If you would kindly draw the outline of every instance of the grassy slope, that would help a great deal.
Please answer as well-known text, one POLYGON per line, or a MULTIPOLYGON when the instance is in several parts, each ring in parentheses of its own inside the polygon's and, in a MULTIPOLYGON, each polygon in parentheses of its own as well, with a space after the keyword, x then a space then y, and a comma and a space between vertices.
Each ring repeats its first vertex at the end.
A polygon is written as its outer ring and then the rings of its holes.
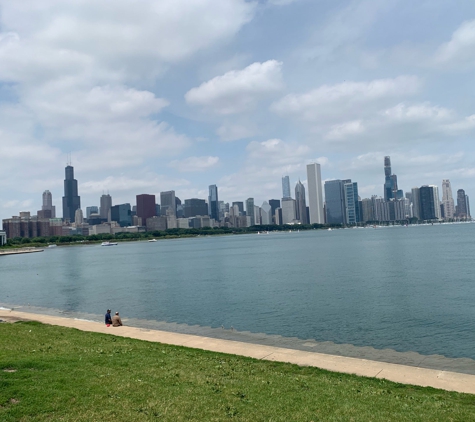
POLYGON ((54 420, 77 421, 144 421, 153 420, 176 421, 221 421, 230 419, 246 421, 475 421, 475 396, 397 384, 384 380, 364 378, 282 363, 277 363, 128 339, 29 322, 10 324, 0 324, 0 421, 47 421, 54 420))

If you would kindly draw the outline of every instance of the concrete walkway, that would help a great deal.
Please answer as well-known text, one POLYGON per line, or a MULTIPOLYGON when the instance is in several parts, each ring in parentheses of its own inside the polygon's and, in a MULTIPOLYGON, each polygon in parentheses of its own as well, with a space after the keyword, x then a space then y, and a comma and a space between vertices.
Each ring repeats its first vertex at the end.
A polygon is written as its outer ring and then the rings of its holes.
POLYGON ((28 320, 38 321, 47 324, 74 328, 84 331, 111 334, 118 336, 218 352, 239 355, 259 359, 291 363, 304 366, 312 366, 331 371, 385 379, 396 382, 421 386, 427 386, 452 391, 475 394, 475 375, 436 370, 340 356, 262 345, 177 333, 124 326, 115 328, 106 326, 102 323, 52 316, 5 310, 0 310, 0 319, 9 321, 28 320))

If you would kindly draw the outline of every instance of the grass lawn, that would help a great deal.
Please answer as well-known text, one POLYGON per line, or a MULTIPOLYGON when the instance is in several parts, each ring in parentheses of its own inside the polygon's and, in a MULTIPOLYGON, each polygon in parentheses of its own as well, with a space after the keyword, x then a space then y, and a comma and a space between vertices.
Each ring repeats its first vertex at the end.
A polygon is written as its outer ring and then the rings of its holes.
POLYGON ((427 388, 409 386, 381 380, 328 372, 314 368, 257 360, 248 358, 86 332, 32 322, 0 323, 0 421, 7 421, 225 421, 229 420, 250 421, 475 421, 475 396, 427 388))

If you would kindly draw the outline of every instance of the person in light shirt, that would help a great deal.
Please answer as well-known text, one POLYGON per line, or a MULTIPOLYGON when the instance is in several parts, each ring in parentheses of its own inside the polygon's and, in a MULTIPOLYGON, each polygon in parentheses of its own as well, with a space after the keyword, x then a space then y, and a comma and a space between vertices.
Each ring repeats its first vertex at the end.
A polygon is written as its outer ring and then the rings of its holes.
POLYGON ((119 315, 119 312, 116 312, 114 316, 112 318, 112 323, 113 327, 118 327, 123 325, 121 319, 119 315))

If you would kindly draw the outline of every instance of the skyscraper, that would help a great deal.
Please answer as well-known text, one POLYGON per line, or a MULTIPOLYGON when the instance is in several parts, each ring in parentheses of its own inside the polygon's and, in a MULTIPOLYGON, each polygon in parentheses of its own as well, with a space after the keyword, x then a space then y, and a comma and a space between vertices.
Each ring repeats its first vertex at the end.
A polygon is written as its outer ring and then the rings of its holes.
POLYGON ((287 176, 282 177, 282 184, 283 198, 291 198, 290 181, 288 174, 287 176))
POLYGON ((296 213, 296 219, 300 221, 303 224, 309 224, 307 217, 305 189, 304 185, 299 180, 295 188, 296 213))
POLYGON ((216 221, 219 221, 219 212, 218 189, 216 185, 211 185, 209 186, 208 207, 208 215, 213 219, 216 221))
POLYGON ((75 221, 76 225, 80 225, 83 224, 84 220, 83 217, 83 213, 81 209, 79 207, 75 212, 75 221))
POLYGON ((411 193, 412 201, 412 214, 414 218, 421 219, 420 195, 420 190, 417 186, 411 189, 412 195, 411 193))
POLYGON ((122 227, 132 226, 131 206, 128 202, 124 204, 116 205, 111 207, 111 211, 110 212, 111 216, 111 220, 116 222, 122 227))
POLYGON ((323 205, 323 197, 321 177, 321 169, 320 164, 317 163, 307 164, 307 178, 308 184, 309 206, 310 224, 324 224, 323 205))
POLYGON ((176 204, 175 191, 171 191, 161 192, 160 195, 160 211, 162 216, 173 215, 171 216, 176 216, 176 204))
POLYGON ((254 226, 255 225, 254 210, 254 198, 248 198, 246 201, 246 214, 249 218, 250 216, 250 226, 254 226))
POLYGON ((442 183, 442 204, 444 212, 444 219, 453 219, 455 211, 454 206, 454 202, 452 194, 451 184, 448 179, 444 179, 442 183))
POLYGON ((470 217, 467 200, 468 198, 463 189, 459 189, 457 192, 457 213, 456 217, 464 219, 470 217))
POLYGON ((440 219, 440 208, 438 192, 438 186, 429 185, 431 186, 425 185, 419 188, 420 212, 420 219, 425 220, 429 220, 440 219))
POLYGON ((203 216, 207 215, 208 211, 208 207, 205 200, 196 198, 189 199, 185 199, 184 204, 184 217, 187 218, 198 216, 203 216))
POLYGON ((281 224, 288 224, 293 223, 296 218, 296 202, 294 199, 290 198, 283 198, 282 201, 282 220, 281 224))
POLYGON ((359 211, 358 189, 357 182, 352 182, 349 180, 344 183, 345 210, 346 224, 355 224, 359 222, 360 210, 359 211))
POLYGON ((42 207, 42 211, 50 211, 50 215, 52 215, 48 218, 56 218, 55 210, 55 206, 52 205, 52 195, 50 191, 49 190, 45 190, 42 197, 43 201, 42 207))
POLYGON ((398 189, 397 176, 392 173, 390 156, 384 156, 384 170, 385 174, 384 193, 384 200, 388 201, 392 199, 403 199, 403 191, 398 189))
POLYGON ((155 195, 143 194, 136 196, 136 216, 142 219, 141 226, 146 226, 146 220, 151 217, 155 216, 156 211, 155 202, 155 195))
POLYGON ((63 220, 68 220, 72 223, 75 222, 75 212, 80 206, 80 197, 78 194, 78 184, 76 179, 74 179, 74 169, 71 165, 67 165, 65 169, 64 191, 64 195, 62 199, 63 216, 63 220))
POLYGON ((331 180, 325 182, 324 186, 325 192, 326 216, 326 220, 327 224, 345 224, 346 220, 345 202, 344 189, 344 184, 342 180, 331 180))
POLYGON ((240 201, 236 201, 238 202, 232 202, 232 207, 237 207, 238 211, 239 214, 236 215, 244 215, 244 203, 240 201))
POLYGON ((267 201, 264 201, 261 207, 261 224, 264 225, 269 225, 273 223, 272 216, 272 208, 267 201))
POLYGON ((91 207, 86 207, 86 219, 89 219, 92 213, 93 214, 98 214, 99 211, 97 206, 89 206, 91 207))
POLYGON ((112 199, 110 195, 108 194, 103 194, 100 199, 100 214, 101 218, 107 219, 107 221, 111 221, 110 218, 110 212, 112 205, 112 199))

